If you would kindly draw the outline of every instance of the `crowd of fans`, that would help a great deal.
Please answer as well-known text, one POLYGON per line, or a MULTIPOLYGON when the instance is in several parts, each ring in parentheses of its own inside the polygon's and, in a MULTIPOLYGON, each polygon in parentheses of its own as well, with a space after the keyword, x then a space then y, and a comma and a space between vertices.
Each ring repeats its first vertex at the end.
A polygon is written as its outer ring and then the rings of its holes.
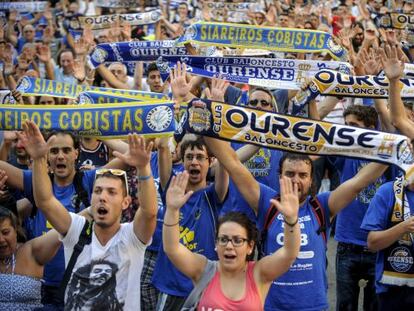
MULTIPOLYGON (((298 154, 189 134, 177 143, 171 136, 147 140, 131 132, 127 140, 80 137, 64 131, 42 132, 34 122, 28 120, 20 130, 1 132, 0 161, 0 310, 334 310, 357 310, 361 279, 365 280, 363 310, 412 310, 414 306, 414 216, 414 183, 404 184, 403 216, 395 218, 398 199, 394 185, 401 174, 398 168, 355 158, 298 154), (336 266, 336 306, 328 305, 326 248, 334 223, 337 245, 336 266)), ((20 80, 26 76, 76 84, 163 93, 179 104, 200 97, 275 113, 291 114, 293 100, 298 91, 255 87, 189 75, 180 62, 164 82, 155 62, 101 64, 94 70, 87 60, 97 44, 130 41, 170 40, 180 38, 189 26, 198 21, 246 24, 256 27, 296 28, 328 32, 347 52, 353 75, 385 75, 389 82, 387 99, 319 96, 300 113, 302 117, 404 135, 410 140, 414 138, 414 100, 401 100, 399 79, 404 76, 404 64, 414 63, 414 1, 398 0, 325 1, 311 0, 204 1, 102 0, 50 0, 42 12, 0 11, 0 89, 11 91, 17 105, 57 105, 76 104, 76 100, 49 96, 27 96, 16 90, 20 80), (127 22, 115 22, 107 29, 94 30, 79 23, 79 17, 146 12, 160 9, 161 19, 153 24, 132 26, 127 22), (378 28, 375 17, 389 12, 405 13, 411 21, 406 29, 378 28), (110 8, 109 3, 131 3, 127 8, 110 8), (244 3, 246 10, 234 9, 244 3)), ((217 48, 214 55, 261 56, 286 59, 332 61, 329 54, 268 51, 264 45, 262 50, 217 48)))

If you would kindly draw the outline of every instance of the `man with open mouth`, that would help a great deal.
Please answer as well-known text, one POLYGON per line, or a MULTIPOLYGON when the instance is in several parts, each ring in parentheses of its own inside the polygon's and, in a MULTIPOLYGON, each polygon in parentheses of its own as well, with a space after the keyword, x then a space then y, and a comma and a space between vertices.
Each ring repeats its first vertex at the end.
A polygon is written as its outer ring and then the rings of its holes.
MULTIPOLYGON (((157 208, 156 192, 150 166, 150 155, 153 143, 146 145, 144 139, 134 134, 128 137, 129 150, 124 154, 114 153, 123 164, 137 168, 137 179, 141 182, 138 195, 141 204, 132 223, 120 224, 122 211, 128 208, 131 201, 128 190, 126 172, 119 169, 103 168, 96 171, 89 211, 94 221, 90 222, 83 216, 68 212, 61 202, 57 200, 53 193, 51 180, 48 175, 47 158, 49 148, 58 138, 53 138, 47 144, 36 124, 29 120, 23 125, 24 131, 19 137, 33 160, 33 188, 36 205, 44 214, 49 223, 60 233, 65 250, 66 266, 69 272, 68 286, 65 292, 65 310, 79 309, 86 305, 92 309, 107 310, 140 310, 140 292, 135 289, 141 285, 139 281, 144 259, 145 249, 150 242, 155 228, 157 208), (95 287, 98 278, 100 285, 95 287), (74 250, 81 248, 80 252, 74 250), (73 265, 68 264, 72 261, 73 265)), ((50 166, 56 171, 57 176, 61 178, 68 174, 68 164, 74 165, 57 158, 50 166)), ((63 283, 62 290, 66 287, 63 283)), ((62 147, 64 153, 66 147, 62 147)))

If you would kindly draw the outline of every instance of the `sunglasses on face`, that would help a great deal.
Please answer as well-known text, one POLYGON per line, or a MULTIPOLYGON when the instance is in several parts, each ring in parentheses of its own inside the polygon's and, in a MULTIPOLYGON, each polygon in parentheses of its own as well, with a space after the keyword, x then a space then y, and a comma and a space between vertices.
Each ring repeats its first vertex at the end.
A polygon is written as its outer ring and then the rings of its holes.
POLYGON ((125 183, 127 197, 129 194, 129 189, 128 185, 127 176, 126 172, 124 170, 116 169, 110 169, 104 168, 102 169, 97 169, 95 172, 95 182, 98 177, 99 176, 103 177, 109 175, 116 176, 122 178, 124 178, 123 179, 125 183))
POLYGON ((255 100, 251 100, 248 102, 250 106, 256 107, 260 102, 260 104, 262 107, 266 107, 271 106, 271 103, 267 102, 269 101, 263 100, 253 99, 255 100))

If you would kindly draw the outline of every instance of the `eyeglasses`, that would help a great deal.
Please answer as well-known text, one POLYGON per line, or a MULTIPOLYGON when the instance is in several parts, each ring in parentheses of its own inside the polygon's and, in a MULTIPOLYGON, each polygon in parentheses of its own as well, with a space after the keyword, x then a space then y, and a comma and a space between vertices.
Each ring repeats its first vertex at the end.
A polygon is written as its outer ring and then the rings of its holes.
POLYGON ((111 175, 123 178, 125 183, 127 197, 129 194, 129 189, 128 185, 127 176, 126 172, 124 170, 116 169, 111 169, 103 168, 101 169, 97 169, 95 172, 95 182, 98 177, 99 176, 104 177, 107 175, 111 175))
POLYGON ((194 156, 193 154, 187 154, 185 157, 185 161, 192 162, 194 159, 195 157, 196 161, 201 162, 202 162, 209 158, 201 154, 198 154, 194 156))
POLYGON ((225 236, 218 236, 216 240, 218 244, 219 245, 225 247, 223 246, 227 246, 228 242, 231 241, 232 245, 235 247, 241 247, 248 239, 236 236, 231 237, 225 236))
POLYGON ((251 100, 248 102, 250 106, 256 107, 259 104, 259 102, 262 107, 267 107, 271 105, 272 104, 265 100, 260 100, 260 101, 257 99, 253 99, 255 100, 251 100))

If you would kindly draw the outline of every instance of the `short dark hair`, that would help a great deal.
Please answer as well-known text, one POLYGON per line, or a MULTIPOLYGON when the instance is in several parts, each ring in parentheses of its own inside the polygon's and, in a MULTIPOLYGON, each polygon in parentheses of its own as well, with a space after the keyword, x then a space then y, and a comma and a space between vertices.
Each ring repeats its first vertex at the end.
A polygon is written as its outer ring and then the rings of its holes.
MULTIPOLYGON (((217 227, 216 238, 218 237, 218 233, 221 225, 227 222, 233 222, 238 224, 246 230, 248 243, 254 242, 253 246, 257 244, 258 238, 258 232, 257 228, 255 224, 246 214, 240 212, 232 211, 225 214, 219 218, 217 227)), ((252 254, 247 256, 247 260, 253 260, 254 252, 252 254)))
POLYGON ((67 135, 71 137, 73 141, 73 145, 75 149, 79 149, 80 143, 78 136, 74 135, 72 132, 59 130, 54 130, 47 134, 46 141, 50 139, 50 137, 54 136, 55 135, 67 135))
POLYGON ((210 157, 210 155, 207 147, 202 137, 198 135, 196 139, 186 140, 181 144, 180 149, 180 153, 182 161, 184 161, 184 156, 185 152, 189 147, 192 151, 195 148, 202 150, 205 148, 206 148, 208 156, 210 157))
POLYGON ((313 176, 313 162, 309 155, 297 153, 289 152, 284 152, 282 156, 279 161, 279 171, 281 175, 282 171, 283 165, 286 160, 293 161, 302 161, 310 165, 311 169, 311 176, 313 176))
POLYGON ((372 127, 377 128, 378 124, 378 114, 375 108, 370 106, 358 105, 353 105, 346 108, 343 114, 344 118, 349 115, 353 115, 356 117, 358 121, 362 121, 366 127, 372 127))
POLYGON ((66 48, 62 50, 58 53, 57 57, 58 65, 61 66, 61 57, 63 53, 68 52, 72 53, 72 54, 75 59, 75 53, 72 49, 68 48, 66 48))
POLYGON ((159 70, 156 63, 154 62, 150 63, 147 67, 146 72, 146 76, 147 76, 151 73, 149 72, 155 71, 159 71, 159 70))

